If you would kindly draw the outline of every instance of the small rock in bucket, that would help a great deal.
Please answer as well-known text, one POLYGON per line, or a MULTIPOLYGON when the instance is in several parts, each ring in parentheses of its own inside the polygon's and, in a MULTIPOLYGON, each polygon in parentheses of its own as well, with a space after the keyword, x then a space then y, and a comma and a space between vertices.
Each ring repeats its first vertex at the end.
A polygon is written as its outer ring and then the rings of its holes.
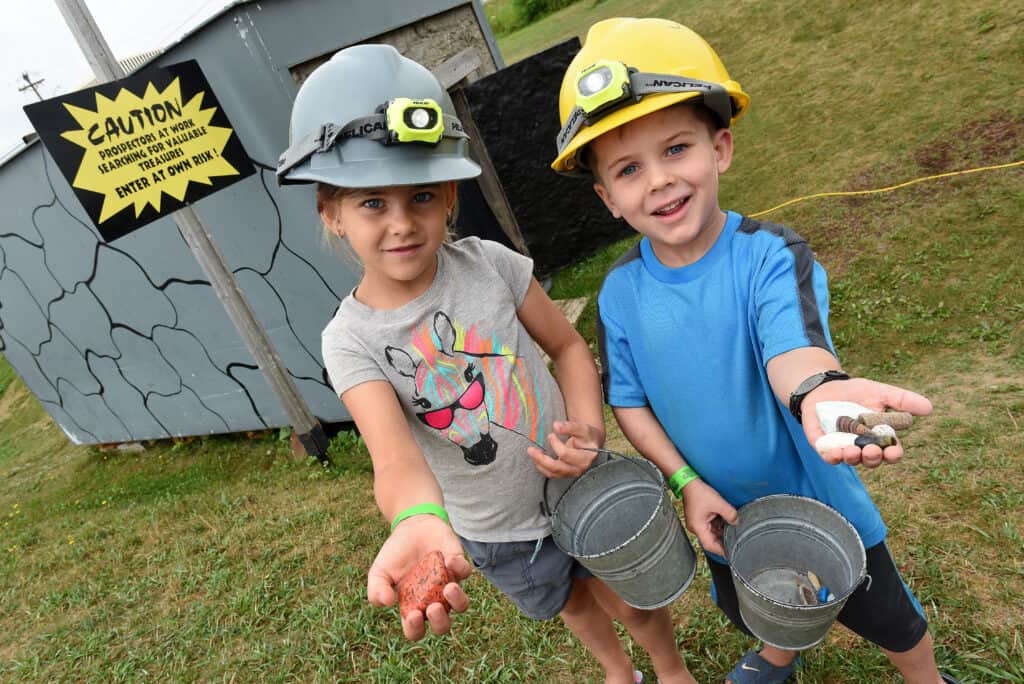
POLYGON ((819 595, 821 587, 820 581, 815 573, 808 571, 805 573, 795 572, 793 580, 797 587, 800 605, 813 606, 819 603, 819 595))

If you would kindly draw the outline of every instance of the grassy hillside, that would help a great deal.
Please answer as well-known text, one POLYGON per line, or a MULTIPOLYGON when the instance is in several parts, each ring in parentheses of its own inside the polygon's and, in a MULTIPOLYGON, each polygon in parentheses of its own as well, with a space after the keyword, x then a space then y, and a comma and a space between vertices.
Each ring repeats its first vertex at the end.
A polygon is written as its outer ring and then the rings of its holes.
MULTIPOLYGON (((291 458, 284 435, 274 433, 148 445, 143 453, 74 447, 0 359, 0 681, 493 682, 592 682, 600 672, 558 623, 527 622, 477 575, 466 583, 474 604, 449 637, 404 643, 395 611, 375 610, 365 603, 365 570, 387 531, 373 503, 369 460, 357 435, 343 431, 332 442, 332 469, 291 458)), ((924 181, 885 193, 804 200, 764 215, 807 236, 831 276, 833 339, 848 370, 917 389, 932 399, 936 410, 907 436, 908 455, 900 465, 861 472, 890 528, 890 547, 931 620, 940 664, 969 682, 1024 682, 1024 364, 1024 173, 1020 166, 924 181)), ((938 174, 1024 160, 1024 98, 1019 79, 1024 56, 1024 8, 994 2, 870 3, 584 0, 498 42, 509 63, 584 31, 603 17, 658 15, 682 21, 705 35, 752 98, 751 110, 736 126, 737 158, 723 181, 723 206, 752 214, 813 193, 879 189, 938 174)), ((729 630, 707 597, 708 577, 702 562, 695 583, 673 607, 680 646, 699 681, 718 681, 752 642, 729 630)), ((823 646, 808 652, 798 682, 897 682, 885 658, 837 626, 823 646)), ((631 244, 628 240, 558 275, 555 296, 594 295, 605 266, 631 244)), ((593 339, 592 304, 578 326, 593 339)), ((611 447, 627 448, 614 434, 611 447)))

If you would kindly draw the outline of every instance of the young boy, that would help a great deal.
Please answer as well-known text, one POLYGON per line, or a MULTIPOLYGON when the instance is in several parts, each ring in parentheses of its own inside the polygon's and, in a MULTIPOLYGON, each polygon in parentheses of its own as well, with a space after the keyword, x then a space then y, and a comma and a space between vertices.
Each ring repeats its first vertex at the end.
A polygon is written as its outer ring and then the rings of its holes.
MULTIPOLYGON (((882 649, 908 682, 934 684, 955 680, 938 672, 924 614, 897 571, 885 543, 886 527, 853 466, 898 462, 902 446, 844 447, 819 456, 811 445, 821 435, 814 404, 824 400, 853 401, 876 410, 895 409, 925 416, 932 409, 928 399, 912 392, 842 373, 827 328, 828 296, 825 274, 804 239, 787 228, 746 218, 719 208, 718 181, 731 164, 734 142, 729 128, 750 102, 708 43, 688 28, 666 20, 618 18, 595 23, 564 77, 560 97, 561 129, 554 169, 561 172, 590 171, 597 193, 614 217, 625 220, 644 237, 610 269, 598 298, 598 332, 605 397, 630 443, 664 472, 674 493, 683 496, 685 522, 704 548, 713 579, 712 598, 733 623, 749 634, 739 613, 736 594, 715 522, 736 522, 736 508, 765 494, 792 493, 820 500, 841 512, 855 526, 867 550, 870 591, 863 585, 848 600, 838 620, 882 649)), ((784 682, 796 668, 798 653, 767 646, 746 653, 727 678, 732 684, 784 682)))

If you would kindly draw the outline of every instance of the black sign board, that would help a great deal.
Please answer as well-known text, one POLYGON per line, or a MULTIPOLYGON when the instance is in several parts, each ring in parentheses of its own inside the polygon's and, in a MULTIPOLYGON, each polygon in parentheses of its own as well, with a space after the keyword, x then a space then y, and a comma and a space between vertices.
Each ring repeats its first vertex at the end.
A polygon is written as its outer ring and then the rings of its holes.
POLYGON ((25 106, 24 111, 104 240, 110 241, 253 174, 255 170, 195 59, 167 66, 147 68, 125 78, 25 106))

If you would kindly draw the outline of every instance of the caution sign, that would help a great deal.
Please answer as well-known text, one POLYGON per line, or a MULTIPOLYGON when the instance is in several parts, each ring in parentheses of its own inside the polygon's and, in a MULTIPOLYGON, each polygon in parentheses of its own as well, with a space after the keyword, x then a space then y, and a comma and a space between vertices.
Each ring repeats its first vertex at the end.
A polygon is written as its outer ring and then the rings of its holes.
POLYGON ((195 60, 167 66, 150 68, 126 78, 25 106, 26 115, 104 239, 110 242, 152 221, 253 174, 255 170, 195 60))

